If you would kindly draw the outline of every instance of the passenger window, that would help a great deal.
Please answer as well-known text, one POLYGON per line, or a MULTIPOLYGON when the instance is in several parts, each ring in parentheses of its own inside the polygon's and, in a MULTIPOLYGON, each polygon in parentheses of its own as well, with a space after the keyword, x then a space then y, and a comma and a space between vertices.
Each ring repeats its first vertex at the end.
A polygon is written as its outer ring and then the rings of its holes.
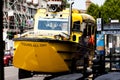
POLYGON ((80 31, 80 21, 77 21, 73 23, 73 31, 80 31))

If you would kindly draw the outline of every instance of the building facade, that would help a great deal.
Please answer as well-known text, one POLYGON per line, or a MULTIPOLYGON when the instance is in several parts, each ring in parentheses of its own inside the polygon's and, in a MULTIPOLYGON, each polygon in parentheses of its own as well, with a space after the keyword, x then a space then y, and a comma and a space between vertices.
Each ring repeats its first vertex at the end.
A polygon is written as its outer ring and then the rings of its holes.
POLYGON ((16 32, 20 32, 20 27, 22 27, 26 29, 32 28, 33 26, 33 18, 38 8, 43 7, 44 7, 43 2, 40 4, 41 1, 39 0, 39 3, 38 0, 32 0, 34 1, 30 0, 4 0, 3 11, 3 26, 5 31, 16 32), (33 1, 38 2, 34 4, 33 1), (31 1, 33 2, 30 2, 31 1))
MULTIPOLYGON (((34 21, 33 18, 37 10, 37 9, 43 7, 41 8, 46 8, 46 1, 48 0, 4 0, 3 11, 3 24, 4 30, 2 31, 17 32, 19 33, 21 28, 25 28, 23 29, 28 30, 32 28, 33 28, 34 21)), ((90 0, 86 0, 86 7, 87 7, 91 4, 90 0)), ((85 13, 86 10, 81 10, 81 12, 85 13)))

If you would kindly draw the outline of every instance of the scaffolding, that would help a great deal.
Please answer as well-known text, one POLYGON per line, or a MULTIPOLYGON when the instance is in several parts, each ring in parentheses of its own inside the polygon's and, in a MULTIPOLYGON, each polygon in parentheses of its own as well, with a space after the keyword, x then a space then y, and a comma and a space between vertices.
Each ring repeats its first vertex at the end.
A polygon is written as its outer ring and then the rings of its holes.
POLYGON ((25 1, 27 0, 4 0, 3 11, 3 24, 4 30, 6 30, 12 32, 20 32, 20 28, 21 26, 28 30, 32 28, 33 28, 33 18, 38 8, 42 7, 44 8, 43 4, 46 4, 44 2, 39 0, 39 3, 37 5, 29 4, 25 1))

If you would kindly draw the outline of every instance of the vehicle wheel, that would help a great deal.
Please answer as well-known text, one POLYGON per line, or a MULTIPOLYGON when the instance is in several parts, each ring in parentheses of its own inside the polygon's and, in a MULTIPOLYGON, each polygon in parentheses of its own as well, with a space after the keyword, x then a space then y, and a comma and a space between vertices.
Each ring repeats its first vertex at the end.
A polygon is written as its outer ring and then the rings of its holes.
POLYGON ((18 76, 19 79, 28 78, 33 76, 30 71, 22 70, 24 69, 19 69, 18 76))

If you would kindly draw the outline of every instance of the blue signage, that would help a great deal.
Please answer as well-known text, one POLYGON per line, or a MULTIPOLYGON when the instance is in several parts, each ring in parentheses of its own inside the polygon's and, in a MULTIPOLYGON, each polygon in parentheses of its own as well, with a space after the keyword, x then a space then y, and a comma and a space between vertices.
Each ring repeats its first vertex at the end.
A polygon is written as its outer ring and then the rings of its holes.
POLYGON ((101 46, 105 47, 104 46, 105 44, 104 41, 104 34, 96 34, 96 47, 101 46))

